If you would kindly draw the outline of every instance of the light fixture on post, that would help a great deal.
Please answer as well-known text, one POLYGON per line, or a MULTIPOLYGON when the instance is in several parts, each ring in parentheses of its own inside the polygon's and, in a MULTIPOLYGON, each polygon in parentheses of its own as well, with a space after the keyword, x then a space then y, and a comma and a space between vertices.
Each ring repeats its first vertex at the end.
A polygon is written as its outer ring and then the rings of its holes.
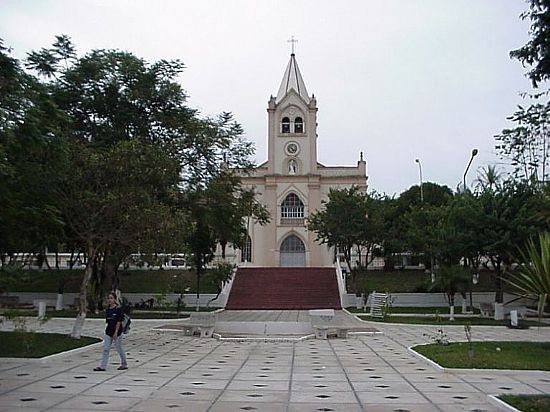
POLYGON ((466 184, 466 179, 467 173, 470 167, 474 157, 478 154, 478 149, 474 148, 471 153, 471 156, 468 164, 464 173, 463 180, 463 191, 465 192, 467 187, 466 184))
POLYGON ((419 168, 420 187, 420 193, 421 203, 423 203, 423 198, 424 200, 423 193, 423 187, 422 172, 422 168, 421 163, 419 158, 416 158, 415 161, 418 164, 419 168))

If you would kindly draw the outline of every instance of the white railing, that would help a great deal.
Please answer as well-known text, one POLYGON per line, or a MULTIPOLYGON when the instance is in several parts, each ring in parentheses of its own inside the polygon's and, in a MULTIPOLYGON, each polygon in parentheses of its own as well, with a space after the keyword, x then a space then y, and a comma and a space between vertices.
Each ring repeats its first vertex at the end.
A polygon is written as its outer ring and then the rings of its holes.
POLYGON ((220 307, 224 307, 228 303, 227 302, 232 285, 234 279, 237 271, 238 267, 233 268, 233 273, 229 281, 225 283, 223 287, 219 297, 216 301, 216 304, 220 306, 220 307))
POLYGON ((347 293, 345 279, 341 269, 339 257, 337 256, 336 255, 336 260, 334 265, 336 270, 336 274, 337 278, 341 304, 344 308, 346 301, 345 297, 347 293))

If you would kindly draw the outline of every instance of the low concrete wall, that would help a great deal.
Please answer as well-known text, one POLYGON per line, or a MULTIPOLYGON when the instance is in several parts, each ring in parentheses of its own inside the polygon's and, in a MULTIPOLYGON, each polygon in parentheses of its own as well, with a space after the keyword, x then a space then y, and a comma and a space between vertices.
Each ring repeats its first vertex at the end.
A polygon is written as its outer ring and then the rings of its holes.
MULTIPOLYGON (((391 293, 392 306, 399 307, 448 307, 448 302, 446 296, 442 293, 391 293)), ((494 302, 495 292, 476 292, 472 294, 474 306, 479 307, 479 303, 484 302, 494 302)), ((347 294, 345 300, 345 306, 362 306, 364 301, 364 297, 357 297, 353 294, 347 294)), ((516 298, 513 294, 504 293, 504 304, 516 298)), ((463 298, 458 293, 455 297, 455 306, 461 306, 463 298)), ((524 305, 530 302, 526 301, 520 300, 513 303, 513 306, 524 305)), ((367 300, 367 306, 370 306, 370 294, 367 300)), ((466 300, 468 306, 470 301, 467 293, 466 300)))
MULTIPOLYGON (((40 300, 45 300, 49 306, 54 306, 57 298, 57 293, 20 292, 10 292, 9 296, 19 296, 19 304, 35 304, 40 300)), ((161 295, 155 294, 122 293, 122 296, 128 300, 133 305, 152 298, 155 300, 155 307, 161 295)), ((73 304, 80 294, 74 293, 63 293, 63 306, 66 308, 73 304)), ((186 306, 196 306, 196 294, 184 294, 184 302, 186 306)), ((216 296, 215 294, 200 294, 199 304, 206 307, 206 304, 216 296)), ((167 294, 163 296, 165 303, 176 304, 180 294, 167 294)), ((210 303, 210 307, 223 307, 226 298, 222 293, 218 299, 210 303)))
POLYGON ((215 333, 230 333, 234 334, 239 333, 243 334, 266 335, 282 335, 311 334, 314 332, 310 322, 285 322, 269 321, 261 322, 257 321, 251 322, 223 321, 217 321, 215 328, 215 333))

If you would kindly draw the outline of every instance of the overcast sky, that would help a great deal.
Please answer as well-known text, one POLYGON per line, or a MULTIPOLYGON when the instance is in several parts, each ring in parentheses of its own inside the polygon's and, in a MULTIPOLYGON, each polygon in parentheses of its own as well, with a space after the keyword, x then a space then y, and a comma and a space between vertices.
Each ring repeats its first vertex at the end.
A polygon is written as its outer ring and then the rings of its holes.
POLYGON ((314 93, 318 103, 318 159, 324 165, 355 165, 362 150, 367 161, 370 188, 393 196, 420 182, 416 157, 421 159, 424 180, 445 184, 454 189, 461 180, 473 148, 480 149, 467 176, 472 183, 479 167, 500 162, 494 151, 494 135, 510 125, 506 119, 522 101, 518 94, 529 89, 521 63, 509 59, 508 52, 523 45, 528 39, 528 23, 520 20, 518 15, 528 7, 523 0, 392 0, 323 1, 199 0, 195 1, 139 0, 0 0, 0 36, 16 57, 23 58, 28 51, 50 46, 56 34, 69 34, 81 54, 95 48, 127 50, 149 61, 161 59, 180 59, 187 67, 179 80, 189 95, 188 104, 207 116, 231 110, 257 148, 256 159, 259 164, 267 158, 267 100, 276 94, 290 55, 289 39, 293 35, 297 40, 296 57, 309 93, 314 93))

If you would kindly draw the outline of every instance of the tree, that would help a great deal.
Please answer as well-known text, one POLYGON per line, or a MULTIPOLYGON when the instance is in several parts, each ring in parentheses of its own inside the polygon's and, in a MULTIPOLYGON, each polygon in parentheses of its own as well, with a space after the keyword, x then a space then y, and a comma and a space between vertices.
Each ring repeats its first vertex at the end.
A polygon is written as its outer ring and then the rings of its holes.
POLYGON ((454 232, 452 241, 448 245, 454 249, 454 255, 458 258, 463 256, 465 266, 470 266, 473 273, 477 272, 484 255, 484 240, 480 235, 480 229, 484 224, 484 220, 486 217, 483 213, 483 209, 479 203, 479 198, 471 192, 467 191, 455 197, 449 209, 449 220, 454 232))
POLYGON ((530 66, 531 70, 527 74, 535 88, 541 83, 549 79, 550 75, 550 3, 546 0, 529 0, 529 10, 521 14, 521 19, 529 19, 531 22, 530 32, 531 38, 523 47, 510 52, 510 56, 519 60, 525 66, 530 66))
POLYGON ((241 248, 247 234, 247 217, 253 219, 257 224, 264 225, 269 222, 269 214, 266 208, 256 200, 254 189, 246 189, 242 187, 240 176, 228 170, 222 171, 218 176, 211 180, 206 190, 206 198, 208 221, 216 241, 221 245, 221 259, 225 260, 227 244, 231 244, 235 248, 241 248))
POLYGON ((465 298, 465 294, 468 289, 469 281, 469 276, 462 267, 455 265, 450 266, 448 265, 443 265, 436 273, 434 282, 430 286, 430 291, 442 291, 446 297, 449 305, 450 313, 450 320, 454 322, 454 315, 455 297, 456 293, 460 293, 465 298))
POLYGON ((196 309, 199 310, 200 287, 201 276, 207 265, 213 259, 216 246, 216 239, 213 231, 208 221, 207 204, 205 193, 200 191, 185 194, 185 206, 189 213, 189 221, 183 239, 187 254, 191 258, 190 262, 195 271, 197 280, 196 289, 196 309))
POLYGON ((374 191, 373 191, 366 196, 367 221, 367 225, 363 226, 363 241, 357 246, 358 264, 359 269, 365 268, 366 270, 375 257, 380 254, 384 236, 384 220, 383 209, 385 206, 386 197, 374 191), (365 254, 364 262, 364 266, 362 260, 362 254, 365 254))
POLYGON ((520 180, 531 182, 535 184, 548 181, 548 173, 550 165, 550 102, 543 104, 533 104, 526 108, 519 106, 517 111, 508 119, 516 123, 516 127, 509 129, 504 129, 500 134, 495 136, 498 143, 495 147, 502 159, 509 159, 514 170, 514 177, 520 180))
MULTIPOLYGON (((501 157, 510 160, 514 170, 514 178, 528 181, 534 184, 547 182, 547 178, 549 163, 550 141, 548 137, 550 118, 550 105, 547 101, 543 103, 534 103, 526 108, 519 106, 517 111, 508 119, 517 124, 514 128, 503 130, 500 135, 495 136, 498 142, 496 148, 501 157)), ((550 3, 546 0, 529 0, 529 9, 519 16, 523 19, 529 19, 531 23, 529 34, 532 38, 522 47, 510 52, 510 56, 517 59, 525 66, 530 66, 530 71, 526 74, 531 80, 533 86, 536 90, 542 82, 547 81, 550 75, 550 3)), ((536 101, 548 95, 548 89, 539 93, 525 95, 536 101)))
MULTIPOLYGON (((184 202, 185 208, 191 211, 189 218, 189 226, 184 237, 184 241, 197 276, 197 303, 200 295, 200 279, 206 265, 212 261, 218 244, 221 246, 222 259, 225 260, 226 245, 231 244, 235 248, 241 248, 247 232, 247 218, 251 218, 257 223, 263 225, 269 222, 269 214, 266 208, 255 199, 255 194, 253 190, 243 188, 240 179, 235 170, 230 170, 224 165, 219 174, 211 179, 206 187, 186 194, 184 202)), ((218 266, 215 272, 217 285, 221 285, 227 280, 228 268, 222 264, 218 266)))
POLYGON ((479 175, 476 180, 476 192, 491 191, 497 190, 502 182, 503 176, 502 172, 494 165, 489 165, 479 171, 479 175))
POLYGON ((79 58, 75 57, 74 48, 67 36, 58 36, 51 48, 29 53, 27 65, 45 78, 49 83, 51 94, 57 104, 71 118, 71 126, 68 133, 71 138, 88 142, 96 146, 107 146, 122 140, 137 140, 160 145, 170 157, 177 158, 180 163, 183 186, 192 190, 205 187, 219 171, 223 162, 229 167, 246 169, 251 166, 250 157, 254 149, 252 143, 245 140, 242 134, 242 128, 228 112, 209 118, 201 118, 196 110, 187 107, 187 95, 176 79, 185 67, 179 60, 161 60, 151 64, 129 53, 116 50, 95 50, 79 58))
POLYGON ((339 252, 343 254, 349 270, 352 275, 352 281, 357 289, 357 284, 356 273, 353 269, 351 260, 353 247, 363 245, 365 241, 370 222, 369 213, 369 203, 367 195, 359 191, 359 187, 355 186, 350 188, 338 190, 334 189, 329 189, 328 201, 323 201, 324 207, 312 213, 307 220, 307 224, 308 230, 316 232, 316 241, 320 241, 321 244, 326 244, 330 247, 335 247, 339 252))
POLYGON ((402 234, 403 230, 401 215, 397 202, 397 199, 385 197, 381 201, 381 206, 380 208, 382 224, 382 231, 380 244, 382 248, 382 254, 384 258, 384 271, 389 272, 395 269, 394 255, 399 252, 405 250, 404 241, 402 234))
POLYGON ((505 272, 509 272, 514 260, 515 251, 524 245, 532 235, 542 230, 545 226, 537 212, 550 207, 540 191, 526 183, 510 181, 502 185, 498 191, 484 191, 478 195, 477 203, 483 215, 483 219, 478 227, 479 235, 484 242, 483 247, 483 254, 488 257, 495 272, 496 302, 503 303, 503 286, 502 281, 505 272))
POLYGON ((428 206, 421 208, 415 208, 406 213, 402 216, 404 245, 408 250, 429 257, 425 262, 426 267, 430 267, 433 272, 433 267, 436 262, 448 264, 456 264, 461 253, 457 251, 455 240, 456 231, 449 218, 450 207, 445 205, 443 206, 428 206))
POLYGON ((442 248, 449 246, 448 238, 453 236, 449 231, 446 207, 453 201, 453 195, 451 189, 446 186, 430 182, 423 183, 424 201, 421 203, 419 187, 413 186, 401 194, 395 203, 396 207, 394 218, 398 220, 393 224, 398 227, 397 234, 402 237, 401 245, 401 252, 406 250, 421 254, 428 258, 425 262, 426 267, 433 267, 434 259, 449 254, 443 252, 442 248))
POLYGON ((420 189, 418 185, 414 185, 399 195, 397 203, 401 213, 403 213, 416 207, 433 206, 439 206, 448 204, 451 200, 453 196, 452 190, 446 186, 431 182, 425 182, 423 185, 423 202, 421 202, 420 193, 420 189))
POLYGON ((61 236, 63 231, 57 200, 50 189, 59 183, 59 170, 65 161, 66 149, 63 136, 67 121, 66 116, 58 109, 45 88, 39 81, 22 70, 19 61, 11 57, 0 39, 0 184, 2 188, 0 193, 0 255, 3 266, 8 255, 13 257, 13 253, 23 250, 42 254, 45 246, 52 243, 56 236, 61 236))
MULTIPOLYGON (((203 194, 224 163, 231 168, 237 167, 245 169, 250 165, 249 157, 253 150, 251 143, 244 140, 241 126, 227 112, 213 118, 200 118, 197 112, 186 106, 186 94, 176 80, 184 67, 181 62, 163 60, 150 64, 130 53, 113 50, 95 50, 81 57, 77 56, 68 36, 58 36, 51 48, 29 53, 28 67, 36 71, 47 83, 52 98, 71 120, 66 132, 71 144, 71 166, 76 173, 69 175, 63 192, 66 203, 64 219, 70 221, 71 231, 86 248, 92 266, 99 262, 110 278, 116 279, 116 267, 133 248, 150 251, 155 247, 159 250, 181 250, 190 239, 180 234, 169 239, 166 229, 187 227, 185 232, 196 234, 204 245, 210 245, 210 232, 200 233, 204 219, 192 219, 198 213, 190 207, 179 210, 176 206, 183 192, 203 194), (137 164, 147 169, 156 168, 177 179, 155 180, 158 176, 146 174, 141 182, 132 169, 137 164), (80 198, 87 205, 79 212, 72 205, 80 198), (115 228, 110 235, 106 230, 109 225, 115 228), (118 168, 109 165, 116 158, 118 168), (82 222, 81 213, 88 213, 82 222), (125 153, 129 159, 119 158, 125 153)), ((81 293, 81 315, 85 312, 85 288, 93 274, 86 272, 81 293)))
POLYGON ((95 268, 101 263, 100 259, 112 251, 111 246, 115 245, 139 248, 142 239, 164 227, 161 217, 170 220, 171 214, 171 206, 166 196, 170 188, 175 191, 179 180, 179 170, 177 162, 170 158, 158 147, 134 141, 122 141, 107 148, 96 148, 85 143, 76 141, 71 144, 69 168, 66 172, 64 182, 56 192, 62 201, 62 208, 64 219, 68 228, 78 241, 86 247, 87 262, 80 289, 80 303, 79 314, 71 336, 79 337, 81 328, 86 316, 87 304, 87 290, 90 280, 97 275, 95 268))

